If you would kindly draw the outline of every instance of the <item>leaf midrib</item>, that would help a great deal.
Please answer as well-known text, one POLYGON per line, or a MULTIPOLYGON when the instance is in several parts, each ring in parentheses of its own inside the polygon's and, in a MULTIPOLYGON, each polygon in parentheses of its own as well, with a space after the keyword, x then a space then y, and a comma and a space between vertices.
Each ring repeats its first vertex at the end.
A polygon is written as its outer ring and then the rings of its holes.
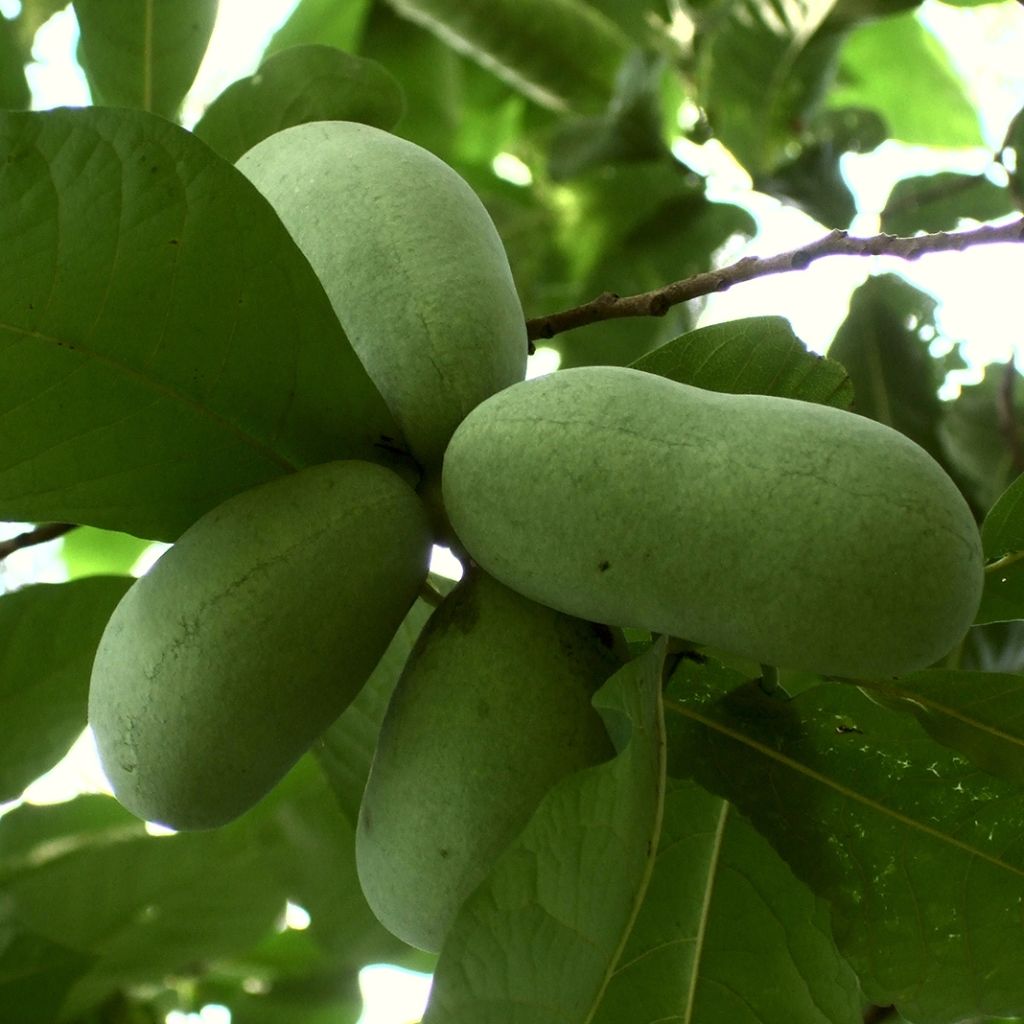
MULTIPOLYGON (((182 392, 159 381, 120 361, 85 348, 78 344, 67 343, 52 335, 0 321, 0 331, 7 331, 12 334, 45 342, 63 350, 80 354, 84 358, 91 359, 110 367, 123 376, 133 379, 155 393, 173 400, 190 409, 201 418, 206 418, 236 437, 242 442, 288 472, 295 472, 299 467, 270 447, 268 443, 245 431, 237 424, 182 392)), ((0 410, 0 416, 7 414, 10 409, 0 410)))
POLYGON ((667 696, 664 701, 667 710, 688 718, 712 730, 743 744, 765 757, 822 785, 843 797, 867 807, 871 810, 908 828, 931 837, 1024 879, 1024 870, 969 844, 860 793, 739 731, 707 717, 667 696))

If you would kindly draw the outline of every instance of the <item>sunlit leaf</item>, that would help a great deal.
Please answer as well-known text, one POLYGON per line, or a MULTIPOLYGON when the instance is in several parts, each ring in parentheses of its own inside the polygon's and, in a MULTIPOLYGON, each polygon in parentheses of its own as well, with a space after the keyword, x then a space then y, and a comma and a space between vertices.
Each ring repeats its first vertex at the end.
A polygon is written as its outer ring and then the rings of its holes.
POLYGON ((297 124, 321 120, 340 120, 361 122, 385 129, 391 129, 403 114, 404 101, 401 89, 393 76, 377 63, 324 45, 304 45, 287 49, 269 58, 254 75, 236 81, 211 103, 194 129, 195 133, 227 160, 234 161, 250 148, 271 134, 297 124))
POLYGON ((349 346, 318 280, 267 203, 242 175, 184 130, 143 112, 92 108, 0 117, 0 229, 5 255, 0 271, 0 344, 5 370, 0 386, 0 515, 9 520, 80 522, 158 539, 172 539, 207 510, 234 493, 308 464, 351 457, 380 460, 397 433, 382 400, 349 346))
POLYGON ((854 410, 904 433, 934 455, 940 456, 942 451, 937 431, 943 410, 938 395, 937 368, 930 356, 922 332, 934 330, 935 300, 892 274, 869 278, 851 297, 848 316, 839 329, 827 353, 848 371, 855 393, 854 410))
POLYGON ((151 546, 151 542, 123 533, 102 530, 91 527, 79 527, 62 537, 59 556, 67 570, 69 579, 101 575, 128 575, 141 557, 151 546))
POLYGON ((519 837, 510 844, 490 875, 464 904, 441 953, 424 1024, 583 1024, 591 1019, 633 926, 651 874, 663 811, 663 727, 658 696, 665 645, 660 643, 614 675, 594 697, 620 753, 609 762, 565 778, 548 793, 519 837))
POLYGON ((855 106, 873 109, 883 116, 893 137, 909 144, 954 147, 981 146, 983 142, 977 113, 940 43, 910 11, 893 17, 864 22, 846 39, 841 51, 837 84, 829 93, 828 102, 832 107, 855 106))
POLYGON ((1006 189, 996 185, 983 175, 971 175, 949 172, 904 179, 896 183, 881 214, 882 231, 900 235, 913 235, 916 231, 933 232, 955 229, 962 218, 970 218, 980 221, 992 220, 1013 212, 1014 206, 1011 193, 1006 189))
POLYGON ((155 0, 73 0, 80 29, 79 60, 86 74, 95 104, 135 107, 173 118, 194 78, 209 42, 218 7, 217 0, 176 0, 172 4, 155 0))
POLYGON ((853 400, 853 387, 843 366, 834 360, 809 352, 793 331, 788 321, 781 317, 765 316, 738 319, 694 330, 642 357, 631 365, 637 368, 700 388, 736 394, 765 394, 848 408, 853 400))
POLYGON ((17 798, 30 782, 58 763, 87 725, 87 697, 93 657, 107 620, 132 581, 123 577, 95 577, 61 584, 37 584, 0 598, 0 803, 17 798))
POLYGON ((264 54, 264 59, 290 46, 315 43, 327 45, 352 52, 358 48, 373 0, 345 0, 344 4, 335 0, 300 0, 288 19, 273 36, 264 54))
POLYGON ((947 406, 941 426, 942 446, 954 468, 967 482, 977 505, 984 513, 988 511, 1024 470, 1024 379, 1013 365, 993 363, 986 366, 981 383, 962 386, 957 398, 947 406))
POLYGON ((831 904, 836 944, 858 973, 867 998, 882 1006, 894 1003, 915 1024, 941 1024, 972 1017, 1012 1013, 1024 1005, 1024 977, 1018 968, 1024 953, 1024 790, 975 767, 967 758, 936 743, 912 717, 878 705, 851 686, 836 684, 817 686, 788 701, 768 696, 739 673, 686 659, 679 664, 666 692, 671 774, 688 777, 735 803, 785 858, 797 876, 831 904))
POLYGON ((768 173, 782 163, 801 126, 811 118, 820 99, 823 85, 827 82, 842 35, 825 24, 835 0, 719 0, 703 13, 697 36, 697 100, 705 110, 714 133, 755 178, 768 173))

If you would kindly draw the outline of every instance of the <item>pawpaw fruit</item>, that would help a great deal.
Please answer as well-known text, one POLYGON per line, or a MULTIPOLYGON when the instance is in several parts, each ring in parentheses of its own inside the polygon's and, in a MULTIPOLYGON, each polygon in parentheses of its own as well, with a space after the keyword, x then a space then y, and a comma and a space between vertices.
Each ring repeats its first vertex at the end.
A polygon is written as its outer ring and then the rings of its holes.
POLYGON ((983 574, 979 533, 966 502, 936 461, 907 437, 877 422, 834 408, 777 397, 722 394, 696 388, 631 368, 594 366, 570 369, 518 384, 482 403, 454 434, 443 469, 443 495, 450 522, 471 556, 498 579, 531 599, 589 620, 662 632, 772 665, 841 676, 888 676, 930 665, 956 645, 972 621, 980 600, 983 574))
POLYGON ((178 829, 214 828, 236 817, 266 794, 357 694, 416 597, 427 572, 430 542, 426 513, 412 489, 389 469, 363 462, 345 461, 314 466, 238 494, 204 515, 128 591, 110 618, 97 650, 91 678, 89 716, 103 766, 118 799, 137 816, 178 829))
POLYGON ((594 692, 621 664, 609 645, 607 629, 564 615, 521 597, 485 574, 475 570, 438 606, 418 640, 388 705, 360 810, 356 839, 357 868, 366 899, 383 924, 407 943, 437 952, 462 902, 489 872, 497 856, 525 824, 547 790, 563 776, 612 756, 612 747, 599 716, 589 703, 594 692))
POLYGON ((237 166, 267 198, 318 275, 353 346, 402 429, 414 456, 426 467, 440 466, 445 446, 458 423, 481 399, 525 377, 527 346, 525 322, 503 245, 485 208, 467 183, 450 167, 423 148, 369 125, 340 121, 299 124, 266 138, 238 159, 237 166))

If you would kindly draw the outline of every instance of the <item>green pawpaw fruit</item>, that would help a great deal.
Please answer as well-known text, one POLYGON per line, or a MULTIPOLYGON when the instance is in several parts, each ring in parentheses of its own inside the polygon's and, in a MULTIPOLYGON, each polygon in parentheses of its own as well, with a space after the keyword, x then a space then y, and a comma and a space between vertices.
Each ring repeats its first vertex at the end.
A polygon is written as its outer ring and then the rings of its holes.
POLYGON ((361 689, 416 596, 427 573, 430 539, 425 511, 413 490, 389 469, 348 460, 311 467, 234 496, 199 519, 124 596, 107 624, 93 666, 88 713, 104 769, 119 800, 138 816, 179 829, 215 828, 245 811, 270 790, 361 689))
POLYGON ((979 533, 965 500, 937 463, 915 443, 884 425, 834 408, 775 397, 715 393, 624 367, 584 367, 517 384, 480 405, 456 431, 444 462, 443 495, 450 522, 471 556, 495 577, 532 599, 590 620, 663 632, 773 665, 850 677, 886 676, 930 665, 958 643, 976 613, 983 583, 979 533))
POLYGON ((488 873, 503 848, 520 831, 547 790, 563 776, 613 755, 602 721, 589 703, 594 692, 621 664, 609 648, 607 630, 561 614, 523 598, 476 570, 441 603, 419 638, 389 703, 361 807, 356 836, 357 867, 367 901, 384 925, 407 942, 430 951, 438 951, 461 903, 488 873))
POLYGON ((445 163, 417 145, 365 124, 332 121, 304 123, 267 137, 236 163, 270 202, 319 277, 354 348, 402 428, 412 452, 425 467, 439 466, 450 435, 464 416, 483 399, 525 376, 527 341, 524 318, 503 246, 486 210, 467 183, 445 163))

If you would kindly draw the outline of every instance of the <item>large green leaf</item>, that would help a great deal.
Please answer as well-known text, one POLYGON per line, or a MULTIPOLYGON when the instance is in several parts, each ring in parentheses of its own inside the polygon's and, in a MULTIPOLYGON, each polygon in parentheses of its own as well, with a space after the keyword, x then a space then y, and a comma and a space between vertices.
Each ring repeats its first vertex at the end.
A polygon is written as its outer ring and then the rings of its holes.
POLYGON ((405 110, 402 91, 394 77, 379 64, 324 45, 303 45, 287 49, 267 59, 254 75, 235 81, 210 105, 194 128, 195 133, 227 160, 234 161, 250 148, 271 134, 297 124, 321 120, 342 120, 366 123, 386 130, 392 128, 405 110))
POLYGON ((885 118, 891 136, 905 143, 956 148, 983 145, 983 139, 976 111, 941 45, 910 11, 896 16, 862 24, 845 40, 840 56, 840 68, 836 86, 829 92, 828 101, 832 107, 857 106, 876 110, 885 118))
POLYGON ((942 1024, 970 1017, 1013 1014, 1024 1008, 1024 928, 1024 790, 976 768, 965 757, 938 744, 909 716, 876 704, 851 686, 832 684, 815 686, 789 701, 769 697, 739 673, 686 659, 676 669, 666 694, 671 774, 694 777, 705 787, 734 802, 789 863, 795 874, 832 905, 833 928, 839 949, 856 969, 868 998, 881 1005, 893 1003, 915 1024, 942 1024))
POLYGON ((989 772, 1021 785, 1024 781, 1024 677, 1011 673, 926 670, 888 681, 866 682, 861 684, 866 694, 885 705, 914 715, 927 732, 940 743, 966 754, 975 764, 989 772))
POLYGON ((848 410, 853 400, 853 387, 843 366, 834 360, 809 352, 797 337, 786 319, 774 315, 739 319, 694 330, 643 356, 632 364, 636 368, 701 388, 736 394, 765 394, 825 404, 848 410))
POLYGON ((586 113, 601 110, 611 98, 615 76, 628 48, 628 39, 616 25, 583 0, 388 0, 398 12, 434 32, 448 44, 487 67, 535 101, 555 109, 572 109, 586 113))
POLYGON ((0 517, 11 520, 80 522, 158 539, 172 539, 205 511, 234 493, 305 465, 342 458, 381 459, 397 428, 347 341, 320 283, 268 204, 246 179, 188 132, 144 112, 93 108, 0 116, 0 227, 4 256, 0 272, 0 349, 5 365, 0 384, 0 517))
POLYGON ((881 214, 882 231, 899 235, 911 235, 918 231, 933 232, 953 230, 964 217, 980 221, 994 220, 1015 210, 1011 191, 995 184, 983 175, 973 175, 945 172, 903 179, 896 183, 881 214))
POLYGON ((135 107, 173 118, 194 78, 207 48, 217 12, 217 0, 176 0, 172 4, 155 0, 73 0, 80 28, 79 60, 86 74, 95 104, 135 107))
POLYGON ((300 0, 288 19, 273 36, 264 54, 264 58, 291 46, 316 43, 332 46, 349 52, 358 48, 369 12, 373 5, 371 0, 346 0, 340 4, 337 0, 300 0))
POLYGON ((594 697, 619 752, 611 761, 565 778, 548 793, 519 837, 510 844, 489 876, 463 906, 441 953, 424 1024, 582 1024, 591 1020, 626 944, 651 876, 662 819, 664 794, 664 736, 659 695, 665 644, 661 642, 615 674, 594 697))
POLYGON ((984 555, 988 563, 982 601, 975 620, 979 624, 1024 619, 1024 475, 1020 475, 995 504, 986 517, 981 530, 984 555))
POLYGON ((769 845, 733 807, 693 783, 669 779, 666 790, 664 822, 654 873, 637 921, 593 1024, 621 1024, 625 1021, 672 1021, 681 1024, 718 1024, 794 1022, 801 1024, 861 1024, 861 999, 857 978, 835 950, 826 906, 811 895, 769 845))
POLYGON ((721 140, 756 179, 782 163, 801 128, 813 116, 830 75, 842 36, 825 23, 835 0, 718 0, 701 14, 697 39, 697 100, 705 110, 716 137, 721 140))
POLYGON ((851 297, 849 312, 829 349, 829 355, 847 369, 855 391, 854 410, 902 432, 938 458, 942 452, 937 429, 943 411, 938 395, 937 366, 930 357, 922 332, 933 330, 936 301, 893 274, 869 278, 851 297))
POLYGON ((122 577, 97 577, 61 584, 37 584, 0 598, 0 803, 17 798, 26 786, 60 760, 87 725, 87 698, 92 661, 103 630, 111 613, 133 580, 122 577))

